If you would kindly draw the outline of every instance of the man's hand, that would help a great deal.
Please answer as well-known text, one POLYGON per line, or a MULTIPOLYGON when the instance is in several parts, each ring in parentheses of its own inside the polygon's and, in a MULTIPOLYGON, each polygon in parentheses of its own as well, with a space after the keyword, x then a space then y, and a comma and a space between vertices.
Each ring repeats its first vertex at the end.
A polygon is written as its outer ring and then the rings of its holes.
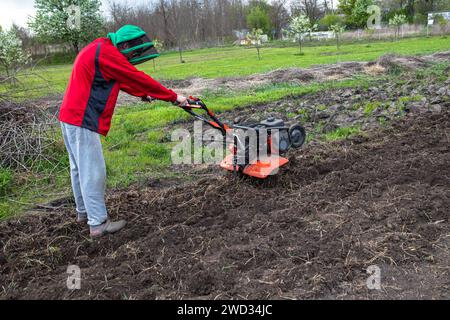
POLYGON ((177 95, 177 98, 176 103, 180 106, 184 106, 188 105, 188 101, 187 98, 181 95, 177 95))

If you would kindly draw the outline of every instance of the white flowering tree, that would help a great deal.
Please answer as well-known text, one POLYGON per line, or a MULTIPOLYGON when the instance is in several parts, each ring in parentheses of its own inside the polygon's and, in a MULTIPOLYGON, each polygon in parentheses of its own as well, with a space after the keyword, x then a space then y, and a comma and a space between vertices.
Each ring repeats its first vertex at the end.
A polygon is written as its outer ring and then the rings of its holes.
POLYGON ((398 40, 401 26, 407 22, 407 19, 405 15, 401 14, 395 14, 389 21, 389 25, 394 27, 395 28, 395 32, 394 36, 396 40, 398 40))
POLYGON ((20 67, 26 64, 30 60, 30 55, 23 50, 22 46, 22 42, 13 29, 6 31, 0 30, 0 67, 2 73, 6 74, 6 79, 12 83, 15 83, 16 79, 15 76, 20 67))
POLYGON ((336 40, 337 50, 341 49, 340 48, 340 42, 342 34, 345 30, 345 28, 343 25, 339 24, 335 24, 330 26, 330 30, 332 31, 334 35, 336 40))
POLYGON ((263 30, 259 28, 253 28, 252 30, 247 36, 248 43, 251 45, 253 44, 257 50, 258 60, 260 60, 260 48, 262 40, 263 30))
MULTIPOLYGON (((159 53, 161 52, 164 46, 164 42, 160 40, 157 39, 153 39, 152 41, 154 46, 159 53)), ((156 70, 156 59, 152 59, 153 61, 153 66, 155 72, 156 70)))
POLYGON ((299 46, 299 53, 302 54, 302 43, 305 35, 311 32, 311 25, 310 21, 308 17, 304 15, 300 15, 298 16, 293 18, 289 26, 290 30, 290 33, 292 37, 297 39, 299 46))
POLYGON ((70 44, 76 54, 78 53, 83 44, 92 40, 104 33, 103 26, 104 20, 100 12, 101 0, 35 0, 34 5, 36 12, 35 17, 30 20, 28 24, 39 40, 43 42, 53 43, 57 42, 70 44))

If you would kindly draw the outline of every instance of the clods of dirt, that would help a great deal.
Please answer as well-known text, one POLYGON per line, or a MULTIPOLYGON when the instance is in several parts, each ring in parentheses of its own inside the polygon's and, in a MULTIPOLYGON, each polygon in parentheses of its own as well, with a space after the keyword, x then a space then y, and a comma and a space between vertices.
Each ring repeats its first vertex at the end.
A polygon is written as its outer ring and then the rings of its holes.
POLYGON ((408 115, 389 128, 338 142, 313 144, 292 152, 290 164, 276 176, 264 181, 234 177, 221 171, 191 183, 112 192, 108 195, 107 204, 112 218, 126 218, 129 222, 127 228, 116 235, 93 241, 89 240, 87 227, 74 223, 74 209, 35 212, 0 222, 0 278, 2 298, 60 299, 64 298, 109 299, 239 298, 260 299, 274 298, 321 299, 387 298, 398 299, 412 298, 449 299, 449 240, 450 228, 448 210, 450 206, 450 111, 446 109, 439 114, 429 113, 408 115), (81 270, 81 290, 67 290, 68 265, 78 265, 81 270), (377 266, 381 273, 381 291, 367 288, 368 266, 377 266))

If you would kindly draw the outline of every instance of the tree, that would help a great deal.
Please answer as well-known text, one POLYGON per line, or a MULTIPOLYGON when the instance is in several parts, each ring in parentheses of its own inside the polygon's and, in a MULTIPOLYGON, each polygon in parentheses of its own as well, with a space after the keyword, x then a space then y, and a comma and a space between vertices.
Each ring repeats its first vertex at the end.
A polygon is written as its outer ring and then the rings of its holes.
POLYGON ((275 38, 279 38, 281 35, 282 28, 289 23, 290 17, 290 16, 285 6, 285 4, 287 0, 273 0, 272 4, 269 11, 269 14, 273 31, 272 37, 275 39, 275 38))
POLYGON ((248 39, 250 44, 254 44, 257 51, 258 59, 258 60, 262 59, 260 57, 260 51, 261 39, 263 34, 263 30, 261 29, 259 29, 253 28, 251 32, 247 35, 247 39, 248 39))
POLYGON ((11 30, 5 31, 0 30, 0 65, 3 70, 6 74, 7 80, 14 84, 16 80, 15 79, 15 75, 20 67, 24 65, 29 61, 30 55, 23 50, 22 46, 22 42, 13 29, 9 29, 11 30))
POLYGON ((35 18, 29 21, 29 26, 41 41, 49 43, 61 42, 70 44, 75 53, 78 53, 81 45, 94 39, 100 35, 103 30, 103 19, 100 12, 101 0, 35 0, 36 13, 35 18))
POLYGON ((11 31, 13 31, 22 42, 22 47, 25 48, 29 48, 31 45, 33 41, 32 37, 30 33, 29 29, 19 26, 14 23, 13 23, 11 27, 11 31))
POLYGON ((236 32, 245 29, 252 30, 254 26, 248 26, 247 17, 254 7, 259 7, 269 18, 269 23, 265 22, 261 25, 264 31, 275 37, 280 35, 282 28, 288 24, 290 17, 285 5, 287 0, 271 0, 270 5, 267 0, 165 0, 141 1, 137 4, 123 0, 109 0, 110 4, 107 24, 108 30, 115 30, 123 24, 137 24, 152 37, 163 40, 166 48, 176 48, 181 44, 185 47, 193 47, 199 44, 210 46, 233 40, 236 36, 236 32))
POLYGON ((367 21, 370 15, 367 11, 368 6, 373 5, 373 0, 340 0, 338 8, 345 16, 345 23, 347 27, 354 28, 363 28, 367 25, 367 21))
POLYGON ((436 22, 440 27, 441 32, 444 34, 448 33, 447 32, 447 27, 449 23, 441 14, 436 14, 438 15, 434 15, 435 24, 436 22))
POLYGON ((351 25, 358 28, 364 28, 367 26, 367 22, 370 15, 367 11, 367 8, 371 5, 373 5, 373 0, 356 0, 353 9, 351 13, 350 20, 351 25))
POLYGON ((406 23, 407 20, 405 15, 401 14, 396 14, 394 17, 389 20, 389 25, 394 27, 395 28, 395 32, 394 39, 398 40, 401 26, 406 23))
POLYGON ((340 46, 340 42, 341 36, 345 29, 345 28, 343 25, 339 24, 335 24, 331 26, 330 25, 330 30, 334 32, 333 33, 335 37, 336 41, 337 49, 339 52, 340 46))
POLYGON ((323 14, 321 1, 317 0, 300 0, 299 2, 299 6, 302 13, 308 17, 309 21, 313 24, 317 22, 323 14))
POLYGON ((310 21, 308 17, 304 15, 300 15, 298 16, 293 18, 290 24, 290 32, 293 37, 298 39, 297 40, 299 45, 299 53, 302 54, 302 44, 305 33, 306 34, 310 31, 311 25, 310 21))
POLYGON ((321 30, 329 30, 331 25, 338 24, 342 24, 343 20, 339 15, 331 14, 327 14, 320 20, 319 21, 319 26, 321 30))
POLYGON ((251 29, 260 29, 265 33, 269 33, 270 29, 270 20, 268 14, 261 7, 257 6, 252 8, 250 12, 247 16, 247 24, 250 30, 251 29))
MULTIPOLYGON (((164 46, 164 42, 157 39, 153 39, 153 41, 152 41, 155 48, 159 53, 161 52, 164 46)), ((154 57, 153 62, 153 66, 155 72, 156 70, 156 60, 154 57)))
POLYGON ((340 0, 339 3, 338 7, 340 11, 348 17, 351 16, 353 9, 354 9, 356 0, 340 0))

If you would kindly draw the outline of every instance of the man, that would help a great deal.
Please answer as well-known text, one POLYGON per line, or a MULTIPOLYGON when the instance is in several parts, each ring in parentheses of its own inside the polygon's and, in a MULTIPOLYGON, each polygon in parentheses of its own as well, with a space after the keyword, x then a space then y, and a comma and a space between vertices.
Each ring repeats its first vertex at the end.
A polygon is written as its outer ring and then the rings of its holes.
POLYGON ((110 128, 111 120, 120 90, 137 97, 158 99, 183 105, 187 99, 166 88, 146 74, 136 69, 134 65, 150 60, 159 56, 152 43, 143 30, 136 26, 126 25, 121 28, 115 33, 110 33, 107 38, 100 38, 87 45, 79 54, 75 60, 71 76, 60 110, 59 118, 61 125, 65 144, 69 155, 72 187, 76 203, 77 219, 79 223, 87 222, 90 227, 90 235, 94 238, 119 231, 127 224, 125 220, 114 222, 109 220, 104 198, 106 175, 106 169, 101 146, 100 135, 106 136, 110 128))

